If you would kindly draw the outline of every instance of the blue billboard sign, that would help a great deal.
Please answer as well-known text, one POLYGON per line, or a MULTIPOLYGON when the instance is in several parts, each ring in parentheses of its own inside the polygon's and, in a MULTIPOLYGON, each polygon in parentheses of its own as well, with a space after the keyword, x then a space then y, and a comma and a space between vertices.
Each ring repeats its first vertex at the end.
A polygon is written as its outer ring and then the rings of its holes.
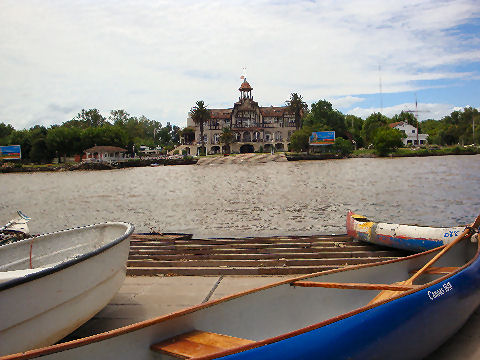
POLYGON ((330 145, 334 144, 335 140, 335 131, 322 131, 318 132, 312 132, 312 133, 309 139, 309 144, 312 145, 330 145))
POLYGON ((19 145, 11 145, 9 146, 0 146, 0 160, 15 159, 21 159, 21 146, 19 145))

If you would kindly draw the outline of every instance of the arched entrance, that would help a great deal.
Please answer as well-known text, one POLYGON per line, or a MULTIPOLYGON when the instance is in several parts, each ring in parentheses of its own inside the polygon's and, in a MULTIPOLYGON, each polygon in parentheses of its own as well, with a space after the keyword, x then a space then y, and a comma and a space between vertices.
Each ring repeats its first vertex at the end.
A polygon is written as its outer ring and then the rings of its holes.
POLYGON ((240 147, 240 153, 253 153, 254 151, 254 146, 250 144, 245 144, 240 147))
POLYGON ((284 151, 284 147, 283 143, 276 143, 275 145, 275 149, 278 151, 284 151))
POLYGON ((215 154, 220 153, 220 146, 212 146, 211 151, 214 155, 215 154))

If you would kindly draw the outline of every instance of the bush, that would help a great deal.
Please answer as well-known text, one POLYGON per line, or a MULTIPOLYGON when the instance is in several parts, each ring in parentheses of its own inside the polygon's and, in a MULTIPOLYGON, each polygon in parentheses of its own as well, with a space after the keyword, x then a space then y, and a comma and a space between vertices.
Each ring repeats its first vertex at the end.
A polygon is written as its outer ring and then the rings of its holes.
POLYGON ((401 131, 387 127, 383 127, 378 129, 375 134, 373 141, 374 148, 376 153, 380 156, 385 156, 394 151, 398 148, 403 146, 402 137, 403 139, 404 135, 401 131))
POLYGON ((339 153, 342 157, 346 157, 353 153, 353 144, 348 140, 339 137, 335 139, 335 142, 333 146, 333 149, 339 153))
POLYGON ((313 131, 309 128, 303 128, 298 130, 293 133, 290 139, 291 149, 292 151, 297 152, 308 151, 309 147, 309 138, 312 132, 313 131))

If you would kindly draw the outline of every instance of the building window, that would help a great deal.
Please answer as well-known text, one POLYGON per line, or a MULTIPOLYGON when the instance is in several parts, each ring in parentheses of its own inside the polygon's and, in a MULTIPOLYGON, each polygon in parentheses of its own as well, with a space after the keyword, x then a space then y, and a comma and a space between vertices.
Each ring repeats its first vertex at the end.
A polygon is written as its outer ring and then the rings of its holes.
POLYGON ((411 133, 415 133, 415 129, 411 131, 413 132, 411 133))

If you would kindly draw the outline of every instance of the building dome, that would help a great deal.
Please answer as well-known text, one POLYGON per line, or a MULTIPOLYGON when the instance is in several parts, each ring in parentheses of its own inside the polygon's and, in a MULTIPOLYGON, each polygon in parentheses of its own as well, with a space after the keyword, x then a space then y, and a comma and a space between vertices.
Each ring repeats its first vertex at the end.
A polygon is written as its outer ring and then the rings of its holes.
POLYGON ((239 91, 249 91, 253 90, 253 89, 247 81, 245 78, 239 89, 239 91))

